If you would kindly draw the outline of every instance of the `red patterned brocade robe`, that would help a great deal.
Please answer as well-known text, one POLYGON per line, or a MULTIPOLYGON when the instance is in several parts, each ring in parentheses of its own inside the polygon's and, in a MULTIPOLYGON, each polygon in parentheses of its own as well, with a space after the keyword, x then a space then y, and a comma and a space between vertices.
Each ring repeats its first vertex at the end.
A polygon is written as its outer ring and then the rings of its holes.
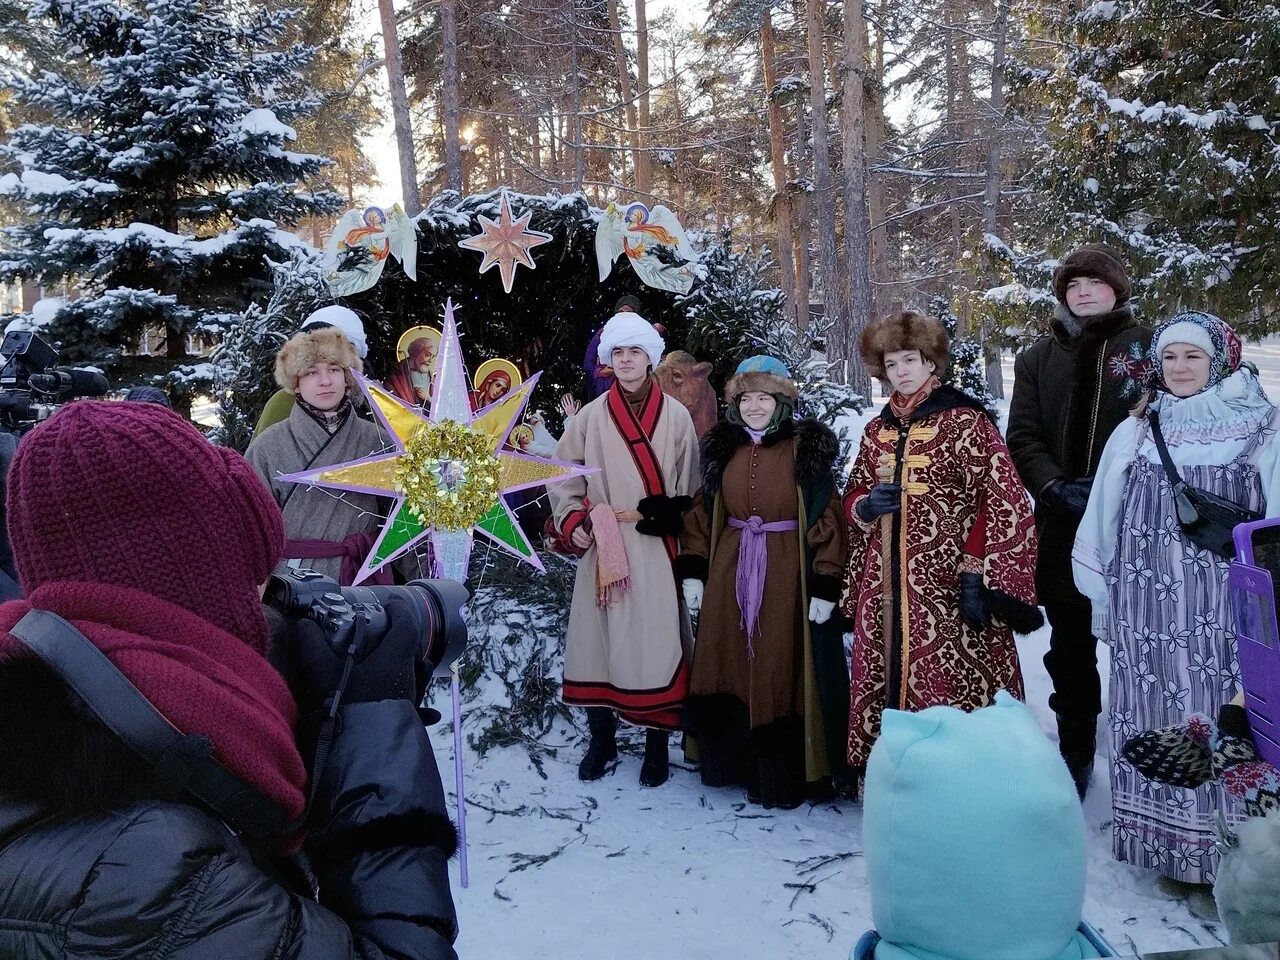
POLYGON ((1034 582, 1037 545, 1030 503, 1000 432, 977 402, 950 386, 941 386, 903 422, 888 407, 867 425, 843 500, 851 534, 848 564, 842 606, 855 625, 852 662, 849 763, 863 768, 879 732, 885 707, 915 711, 940 704, 971 710, 990 705, 1001 688, 1022 699, 1023 683, 1011 626, 1022 632, 1035 629, 1043 622, 1035 605, 1034 582), (959 593, 961 572, 981 572, 992 619, 987 627, 977 630, 961 622, 959 593), (878 481, 902 483, 901 510, 865 523, 853 509, 878 481))

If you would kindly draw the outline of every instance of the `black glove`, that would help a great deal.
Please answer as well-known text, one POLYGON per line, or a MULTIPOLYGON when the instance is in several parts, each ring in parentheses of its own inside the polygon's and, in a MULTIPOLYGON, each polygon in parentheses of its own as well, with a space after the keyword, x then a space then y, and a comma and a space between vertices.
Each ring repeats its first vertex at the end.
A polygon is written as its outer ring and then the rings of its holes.
MULTIPOLYGON (((396 596, 383 601, 390 626, 382 637, 366 635, 354 658, 341 699, 342 704, 391 700, 405 700, 417 705, 422 699, 422 685, 428 677, 422 663, 423 641, 415 629, 416 620, 407 608, 408 599, 396 596)), ((348 657, 346 649, 335 649, 325 631, 312 620, 298 620, 294 628, 295 694, 301 713, 306 714, 326 707, 339 685, 347 666, 348 657)))
POLYGON ((636 525, 636 531, 642 534, 659 537, 670 536, 679 536, 682 531, 684 515, 692 505, 692 498, 688 496, 676 496, 655 495, 642 498, 636 509, 644 516, 636 525))
POLYGON ((981 574, 976 572, 961 572, 960 577, 960 615, 963 622, 974 630, 981 630, 991 624, 991 617, 988 606, 986 591, 981 574))
POLYGON ((1085 512, 1094 479, 1092 476, 1073 480, 1054 480, 1040 493, 1040 499, 1053 510, 1077 519, 1082 518, 1085 512))
POLYGON ((900 499, 902 490, 901 483, 881 483, 872 487, 868 495, 858 502, 855 509, 860 519, 868 523, 880 516, 900 511, 901 503, 900 499))

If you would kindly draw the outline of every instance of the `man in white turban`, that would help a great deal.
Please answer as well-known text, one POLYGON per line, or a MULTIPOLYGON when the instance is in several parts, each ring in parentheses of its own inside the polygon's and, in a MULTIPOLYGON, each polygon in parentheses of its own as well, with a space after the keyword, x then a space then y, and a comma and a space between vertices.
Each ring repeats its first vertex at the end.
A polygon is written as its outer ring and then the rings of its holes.
POLYGON ((669 776, 669 731, 679 729, 681 707, 688 690, 691 630, 672 570, 683 516, 698 485, 697 440, 691 416, 684 406, 662 392, 652 374, 665 349, 662 337, 647 320, 634 312, 620 312, 611 318, 600 333, 599 362, 614 369, 614 384, 574 416, 556 449, 556 458, 599 468, 599 472, 570 480, 551 490, 555 523, 562 537, 584 552, 579 564, 566 641, 563 699, 567 704, 586 707, 591 740, 578 772, 582 780, 600 779, 616 756, 616 715, 648 729, 641 784, 658 787, 669 776))

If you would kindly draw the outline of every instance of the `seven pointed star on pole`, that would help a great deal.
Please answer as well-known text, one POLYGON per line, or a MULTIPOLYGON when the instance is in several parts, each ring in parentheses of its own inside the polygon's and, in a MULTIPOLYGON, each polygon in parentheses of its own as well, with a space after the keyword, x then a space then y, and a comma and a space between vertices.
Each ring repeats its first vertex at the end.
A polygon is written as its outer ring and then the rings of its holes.
POLYGON ((502 449, 512 429, 518 423, 540 375, 534 375, 516 391, 473 414, 451 299, 446 306, 429 414, 404 402, 356 372, 356 379, 391 440, 394 450, 353 461, 282 476, 285 481, 394 498, 393 506, 354 582, 359 583, 381 568, 417 547, 426 538, 432 543, 433 576, 465 581, 475 530, 519 558, 542 570, 541 562, 502 495, 596 472, 596 468, 502 449), (487 438, 501 469, 500 492, 487 514, 471 528, 463 530, 438 529, 416 514, 396 488, 394 476, 409 439, 425 424, 435 424, 454 421, 487 438))
POLYGON ((513 285, 516 265, 521 264, 531 269, 536 266, 529 252, 532 248, 548 242, 552 239, 549 234, 527 229, 534 211, 528 211, 518 219, 513 220, 509 197, 505 189, 501 195, 498 221, 479 215, 482 233, 458 242, 458 247, 483 253, 484 258, 479 269, 481 275, 495 265, 499 267, 504 291, 510 295, 513 285))

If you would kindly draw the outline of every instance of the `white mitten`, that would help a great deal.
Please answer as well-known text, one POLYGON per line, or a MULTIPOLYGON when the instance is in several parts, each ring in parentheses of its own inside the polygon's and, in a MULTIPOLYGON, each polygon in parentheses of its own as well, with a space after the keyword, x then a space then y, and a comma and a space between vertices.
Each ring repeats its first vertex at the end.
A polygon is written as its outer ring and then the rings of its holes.
POLYGON ((700 580, 690 578, 682 581, 682 590, 688 612, 691 616, 695 617, 699 615, 703 600, 704 586, 700 580))
POLYGON ((828 621, 832 615, 836 606, 834 602, 822 599, 818 597, 811 598, 808 617, 810 621, 816 624, 822 624, 828 621))

